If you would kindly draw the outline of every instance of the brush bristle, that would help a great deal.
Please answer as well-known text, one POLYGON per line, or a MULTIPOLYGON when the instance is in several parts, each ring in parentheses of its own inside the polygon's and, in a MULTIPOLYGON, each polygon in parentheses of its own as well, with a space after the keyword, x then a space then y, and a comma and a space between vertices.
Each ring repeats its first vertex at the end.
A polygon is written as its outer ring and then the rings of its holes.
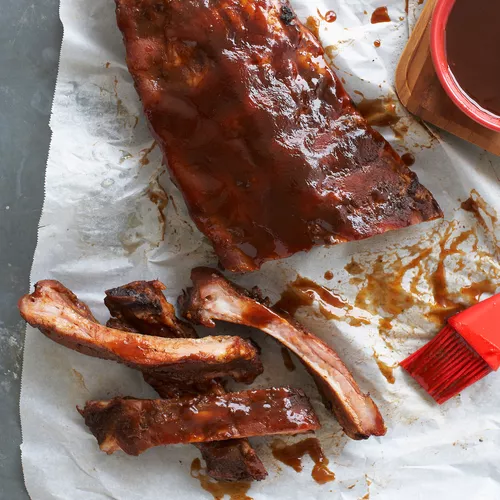
POLYGON ((430 342, 404 360, 400 364, 429 394, 439 404, 443 403, 488 374, 493 370, 467 343, 453 328, 447 326, 430 342))

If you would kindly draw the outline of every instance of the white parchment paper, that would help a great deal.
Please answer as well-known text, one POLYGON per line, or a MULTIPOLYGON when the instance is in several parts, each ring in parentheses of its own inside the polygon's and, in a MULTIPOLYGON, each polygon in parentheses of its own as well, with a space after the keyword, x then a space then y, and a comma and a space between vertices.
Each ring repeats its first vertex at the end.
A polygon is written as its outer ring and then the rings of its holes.
MULTIPOLYGON (((315 307, 300 309, 298 318, 338 350, 364 391, 369 391, 384 415, 388 429, 387 436, 357 443, 344 437, 333 417, 325 411, 312 381, 299 364, 293 373, 283 367, 279 346, 262 334, 221 324, 216 332, 252 335, 262 347, 266 372, 253 385, 257 387, 285 384, 303 387, 311 398, 324 425, 318 435, 337 480, 320 486, 311 479, 312 462, 305 456, 302 474, 274 460, 269 449, 270 437, 251 440, 270 473, 268 480, 253 485, 247 494, 254 499, 493 499, 500 498, 500 376, 491 375, 440 408, 436 405, 398 368, 394 369, 395 383, 391 385, 378 368, 374 355, 391 367, 433 336, 440 328, 425 315, 436 305, 425 280, 445 254, 439 245, 453 246, 452 234, 473 231, 476 239, 464 241, 445 262, 450 291, 486 280, 500 287, 494 209, 500 212, 499 159, 437 130, 430 132, 398 107, 399 126, 409 130, 398 140, 390 128, 382 130, 400 153, 411 151, 417 158, 414 168, 423 184, 430 188, 445 212, 445 219, 359 242, 323 248, 265 265, 261 271, 234 279, 244 286, 259 285, 274 301, 298 273, 332 289, 355 309, 348 312, 371 323, 356 327, 343 309, 335 312, 339 319, 326 320, 315 307), (421 256, 423 279, 415 285, 421 300, 402 311, 391 312, 391 305, 364 305, 356 299, 378 262, 382 262, 387 272, 378 281, 381 296, 387 294, 398 269, 421 256), (460 208, 460 202, 470 197, 471 190, 487 204, 490 217, 483 210, 484 220, 460 208), (343 268, 354 258, 363 269, 357 281, 343 268), (384 319, 392 323, 389 331, 380 328, 384 319), (324 271, 332 271, 334 280, 325 281, 324 271)), ((188 218, 181 196, 163 171, 159 149, 153 146, 124 58, 124 48, 116 25, 113 0, 60 0, 64 37, 51 121, 53 135, 46 173, 46 196, 32 272, 32 283, 45 278, 59 279, 88 303, 101 321, 108 319, 103 303, 104 290, 133 280, 158 278, 167 285, 167 296, 172 302, 189 283, 189 272, 193 266, 217 263, 211 247, 188 218)), ((79 355, 50 341, 29 327, 26 338, 21 400, 23 440, 22 455, 26 486, 34 500, 154 499, 212 498, 189 473, 191 463, 199 453, 192 445, 154 448, 137 458, 118 453, 108 456, 101 452, 75 408, 89 399, 121 396, 154 397, 139 373, 118 364, 79 355)), ((421 5, 411 1, 408 16, 401 0, 291 0, 301 20, 332 10, 338 14, 336 23, 320 22, 319 34, 348 89, 358 101, 361 93, 368 99, 392 96, 395 66, 421 5), (379 6, 387 4, 391 23, 370 24, 370 14, 379 6)), ((409 280, 418 271, 409 265, 409 280)), ((301 438, 286 438, 291 443, 301 438)))

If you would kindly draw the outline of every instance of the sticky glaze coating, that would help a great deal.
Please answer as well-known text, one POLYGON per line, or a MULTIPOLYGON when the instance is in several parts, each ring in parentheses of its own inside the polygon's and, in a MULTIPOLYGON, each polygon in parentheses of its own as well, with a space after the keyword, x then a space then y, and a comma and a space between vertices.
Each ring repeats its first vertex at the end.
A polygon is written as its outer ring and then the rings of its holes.
MULTIPOLYGON (((166 287, 160 281, 135 281, 119 287, 106 291, 105 304, 114 318, 108 321, 107 326, 121 330, 139 333, 137 329, 149 335, 176 338, 197 338, 198 336, 194 328, 178 319, 172 305, 168 303, 163 294, 166 287)), ((207 474, 218 481, 260 481, 267 477, 266 469, 247 439, 233 439, 231 440, 196 444, 205 462, 207 474)), ((177 383, 156 373, 144 373, 144 378, 163 399, 171 398, 173 393, 178 397, 184 397, 211 393, 220 395, 226 392, 221 382, 216 380, 199 383, 195 382, 188 384, 184 382, 177 383)))
POLYGON ((80 353, 103 359, 113 360, 144 372, 160 375, 170 381, 187 382, 201 382, 228 375, 239 381, 250 383, 264 370, 256 348, 248 342, 239 337, 222 336, 199 339, 184 338, 180 339, 162 338, 115 330, 103 326, 96 322, 87 306, 79 300, 72 292, 59 282, 54 280, 44 280, 35 284, 35 291, 22 297, 18 304, 21 316, 32 326, 38 329, 51 340, 80 353))
POLYGON ((126 398, 116 398, 110 401, 88 401, 83 410, 79 410, 91 432, 95 435, 102 451, 109 453, 121 450, 130 455, 137 455, 154 446, 184 443, 194 443, 226 440, 236 438, 275 434, 294 434, 312 431, 320 427, 319 422, 308 399, 301 390, 288 388, 272 388, 219 395, 209 395, 191 399, 163 400, 141 400, 126 398))
POLYGON ((327 63, 318 40, 297 19, 288 2, 280 0, 116 0, 118 24, 124 35, 128 64, 153 132, 165 155, 172 177, 182 192, 193 220, 211 241, 222 265, 228 270, 242 272, 254 270, 267 260, 286 257, 319 244, 330 244, 360 239, 441 216, 441 211, 437 203, 381 135, 367 125, 327 63))
POLYGON ((500 19, 500 2, 496 0, 457 0, 450 14, 446 28, 446 50, 450 69, 464 92, 483 109, 495 115, 500 117, 500 58, 496 55, 496 51, 500 45, 500 31, 497 26, 500 19))

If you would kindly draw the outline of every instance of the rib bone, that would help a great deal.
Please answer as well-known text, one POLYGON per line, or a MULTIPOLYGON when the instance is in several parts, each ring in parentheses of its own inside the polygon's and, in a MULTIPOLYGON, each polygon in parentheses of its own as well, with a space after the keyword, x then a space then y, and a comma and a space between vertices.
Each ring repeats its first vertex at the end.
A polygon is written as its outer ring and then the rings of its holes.
POLYGON ((20 298, 19 308, 23 318, 51 339, 71 349, 90 356, 117 361, 147 373, 158 373, 173 380, 194 380, 201 381, 228 375, 239 381, 250 383, 262 372, 262 366, 255 347, 239 337, 222 336, 199 339, 170 339, 148 336, 111 329, 98 324, 89 312, 88 308, 78 300, 74 294, 57 281, 47 280, 36 284, 34 293, 20 298))
POLYGON ((298 323, 275 312, 252 298, 249 293, 226 280, 219 272, 213 269, 200 267, 193 270, 191 276, 194 285, 180 300, 186 319, 210 327, 215 327, 214 319, 254 327, 267 333, 279 341, 298 356, 313 375, 320 390, 331 405, 334 414, 347 435, 354 439, 365 439, 373 435, 380 436, 385 434, 386 430, 382 417, 376 405, 368 395, 363 394, 347 368, 334 350, 298 323))
MULTIPOLYGON (((149 334, 168 337, 197 337, 196 330, 185 323, 179 321, 175 314, 173 306, 167 302, 162 292, 166 287, 158 281, 138 281, 106 291, 105 303, 113 317, 106 325, 122 330, 136 332, 136 327, 149 334)), ((235 439, 231 440, 196 444, 206 463, 207 474, 218 481, 260 481, 267 477, 266 469, 247 439, 235 439)), ((163 398, 171 398, 173 393, 178 396, 206 394, 224 394, 225 390, 221 383, 215 380, 201 385, 172 384, 171 381, 165 380, 157 374, 144 374, 144 378, 158 393, 163 398)))

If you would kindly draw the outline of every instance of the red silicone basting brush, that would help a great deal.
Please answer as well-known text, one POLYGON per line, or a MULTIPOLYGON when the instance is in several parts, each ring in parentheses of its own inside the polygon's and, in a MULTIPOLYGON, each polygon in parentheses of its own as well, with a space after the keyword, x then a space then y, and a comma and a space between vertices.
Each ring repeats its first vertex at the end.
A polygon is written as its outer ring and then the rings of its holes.
POLYGON ((448 319, 448 324, 434 339, 404 360, 400 364, 440 405, 480 379, 500 367, 500 293, 448 319))

